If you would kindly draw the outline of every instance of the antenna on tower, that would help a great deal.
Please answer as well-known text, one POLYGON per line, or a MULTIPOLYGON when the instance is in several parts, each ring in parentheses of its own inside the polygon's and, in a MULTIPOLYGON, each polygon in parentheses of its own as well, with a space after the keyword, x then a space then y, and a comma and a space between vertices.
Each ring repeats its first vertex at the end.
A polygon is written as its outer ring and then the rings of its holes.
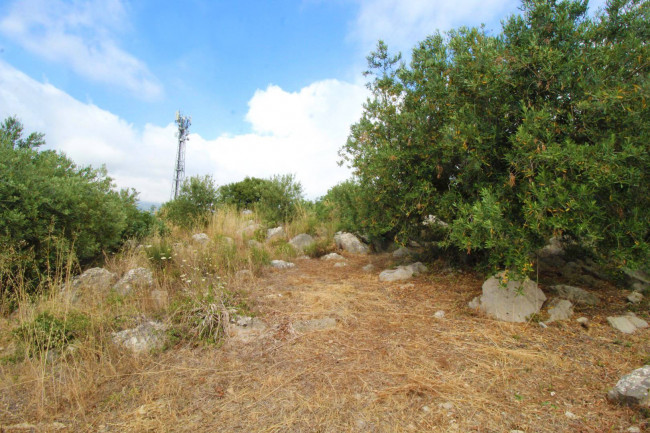
POLYGON ((172 190, 172 199, 177 199, 181 185, 185 175, 185 143, 189 138, 189 127, 191 124, 191 117, 181 115, 180 111, 177 111, 175 121, 178 126, 178 130, 177 134, 178 140, 178 145, 177 154, 172 190))

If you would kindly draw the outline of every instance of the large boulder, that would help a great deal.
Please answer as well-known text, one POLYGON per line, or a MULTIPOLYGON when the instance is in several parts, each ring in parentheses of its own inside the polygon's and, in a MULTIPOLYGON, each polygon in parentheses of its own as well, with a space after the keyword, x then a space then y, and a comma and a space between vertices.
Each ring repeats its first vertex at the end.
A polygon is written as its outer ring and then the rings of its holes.
POLYGON ((382 271, 379 275, 379 280, 383 282, 390 282, 399 281, 409 279, 414 275, 413 269, 403 266, 401 266, 393 270, 386 270, 382 271))
POLYGON ((311 246, 315 244, 315 239, 308 234, 303 233, 296 236, 292 238, 288 243, 293 246, 297 251, 303 251, 311 246))
POLYGON ((267 230, 267 235, 266 239, 268 243, 269 242, 277 239, 281 239, 285 237, 286 235, 284 228, 281 226, 277 226, 279 227, 272 228, 267 230))
POLYGON ((409 248, 405 247, 400 247, 399 249, 395 250, 392 254, 393 258, 399 259, 406 258, 412 255, 412 251, 409 248))
POLYGON ((151 287, 154 283, 152 271, 145 268, 136 268, 128 271, 113 287, 114 290, 121 295, 125 296, 132 292, 135 287, 151 287))
POLYGON ((97 295, 101 296, 107 293, 118 278, 116 274, 105 269, 96 267, 87 270, 79 276, 74 277, 70 283, 65 285, 62 290, 71 300, 76 301, 86 293, 94 296, 97 295))
POLYGON ((548 309, 549 318, 547 321, 547 323, 558 321, 568 320, 573 314, 573 304, 569 300, 563 299, 555 298, 550 301, 548 309))
POLYGON ((192 236, 192 240, 197 243, 203 245, 204 245, 210 242, 210 239, 208 235, 204 233, 197 233, 192 236))
POLYGON ((474 299, 470 304, 470 308, 476 308, 497 319, 509 322, 525 322, 534 314, 538 314, 546 298, 546 297, 533 280, 527 280, 523 282, 516 280, 504 280, 504 274, 498 274, 485 281, 482 287, 482 295, 474 299))
POLYGON ((112 338, 115 344, 119 345, 136 353, 147 352, 153 349, 162 349, 167 341, 167 337, 166 333, 167 327, 163 324, 159 322, 149 321, 140 325, 135 328, 113 333, 112 338))
POLYGON ((623 270, 627 278, 628 286, 634 290, 641 291, 645 291, 650 290, 650 275, 646 272, 639 269, 635 270, 627 269, 627 268, 623 270))
POLYGON ((614 328, 622 333, 631 334, 635 332, 640 329, 648 328, 648 323, 642 319, 638 318, 633 312, 629 312, 624 315, 620 316, 613 316, 607 317, 608 323, 614 328))
POLYGON ((419 262, 414 262, 416 263, 409 264, 404 266, 405 268, 410 270, 413 272, 413 276, 416 276, 422 273, 428 272, 428 269, 423 263, 419 262))
POLYGON ((334 240, 338 248, 344 250, 348 252, 359 254, 366 254, 369 252, 369 248, 354 235, 350 233, 342 232, 337 232, 334 237, 334 240))
POLYGON ((577 304, 594 306, 599 304, 600 300, 597 296, 583 289, 567 285, 555 285, 549 287, 549 290, 559 298, 571 301, 577 304))
POLYGON ((609 391, 607 396, 610 401, 621 404, 642 407, 650 407, 650 399, 649 395, 650 387, 650 365, 646 365, 629 373, 621 378, 613 389, 609 391))

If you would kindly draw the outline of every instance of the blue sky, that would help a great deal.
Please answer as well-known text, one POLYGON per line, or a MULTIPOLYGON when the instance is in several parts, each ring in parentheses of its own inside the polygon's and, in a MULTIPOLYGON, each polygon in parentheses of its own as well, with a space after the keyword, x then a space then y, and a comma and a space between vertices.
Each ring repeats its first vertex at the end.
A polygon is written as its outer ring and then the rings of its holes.
MULTIPOLYGON (((500 20, 518 11, 518 0, 458 0, 454 2, 431 0, 306 0, 252 1, 4 0, 0 4, 0 116, 17 115, 29 130, 45 132, 49 147, 62 151, 81 165, 105 166, 119 187, 136 187, 144 201, 164 202, 169 197, 175 152, 174 117, 177 109, 193 117, 186 158, 186 175, 211 174, 218 185, 240 180, 247 176, 265 177, 292 172, 303 185, 308 198, 316 198, 350 175, 348 169, 337 166, 337 151, 344 143, 351 124, 358 120, 367 95, 362 74, 366 56, 381 37, 392 50, 408 53, 415 43, 435 31, 484 23, 492 31, 500 31, 500 20)), ((591 2, 594 9, 604 2, 591 2)))

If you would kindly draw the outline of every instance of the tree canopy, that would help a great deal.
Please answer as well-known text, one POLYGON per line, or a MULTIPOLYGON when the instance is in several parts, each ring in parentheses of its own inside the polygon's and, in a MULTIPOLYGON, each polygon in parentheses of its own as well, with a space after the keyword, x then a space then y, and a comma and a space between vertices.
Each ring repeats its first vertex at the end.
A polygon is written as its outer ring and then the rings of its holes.
POLYGON ((598 256, 609 258, 619 264, 646 261, 650 254, 650 153, 649 68, 650 2, 637 0, 610 0, 602 14, 592 18, 587 15, 587 1, 524 0, 521 14, 506 19, 500 34, 492 34, 483 28, 464 28, 430 36, 414 48, 409 66, 400 62, 400 56, 391 56, 382 41, 368 59, 371 94, 360 120, 354 125, 340 155, 353 169, 366 205, 360 229, 370 236, 403 240, 416 236, 428 214, 449 222, 448 231, 438 244, 485 257, 491 264, 531 271, 531 255, 553 236, 578 243, 598 256))

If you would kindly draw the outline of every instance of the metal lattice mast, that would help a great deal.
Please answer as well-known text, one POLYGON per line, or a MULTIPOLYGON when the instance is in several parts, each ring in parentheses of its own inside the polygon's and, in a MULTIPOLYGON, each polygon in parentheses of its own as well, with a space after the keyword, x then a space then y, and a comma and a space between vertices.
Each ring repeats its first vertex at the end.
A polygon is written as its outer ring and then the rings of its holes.
POLYGON ((176 119, 175 121, 178 126, 178 133, 177 131, 178 142, 177 155, 172 189, 172 199, 176 199, 179 193, 185 174, 185 143, 189 138, 189 127, 191 124, 191 117, 182 116, 179 110, 176 114, 176 119))

